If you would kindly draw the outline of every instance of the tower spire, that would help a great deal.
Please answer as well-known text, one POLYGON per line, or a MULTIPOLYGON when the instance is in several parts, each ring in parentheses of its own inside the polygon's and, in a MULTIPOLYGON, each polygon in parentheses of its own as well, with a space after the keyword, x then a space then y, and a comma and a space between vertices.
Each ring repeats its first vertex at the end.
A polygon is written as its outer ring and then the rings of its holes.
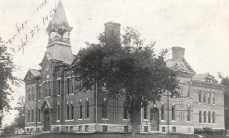
POLYGON ((62 1, 60 0, 59 0, 58 4, 55 10, 55 13, 52 19, 49 23, 47 29, 47 31, 50 35, 51 32, 57 32, 62 35, 64 34, 62 33, 69 32, 72 30, 72 27, 70 26, 68 21, 66 15, 63 5, 62 1))

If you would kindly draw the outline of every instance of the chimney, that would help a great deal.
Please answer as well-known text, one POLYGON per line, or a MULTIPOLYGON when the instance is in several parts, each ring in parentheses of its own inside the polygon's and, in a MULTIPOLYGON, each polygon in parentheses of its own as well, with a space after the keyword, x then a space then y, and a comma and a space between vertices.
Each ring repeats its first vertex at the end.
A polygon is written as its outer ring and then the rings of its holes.
POLYGON ((172 59, 183 59, 184 57, 185 52, 185 48, 181 47, 172 47, 172 59))
POLYGON ((112 22, 109 22, 105 23, 105 40, 107 44, 112 45, 120 45, 121 42, 120 37, 120 26, 122 26, 118 23, 112 22))

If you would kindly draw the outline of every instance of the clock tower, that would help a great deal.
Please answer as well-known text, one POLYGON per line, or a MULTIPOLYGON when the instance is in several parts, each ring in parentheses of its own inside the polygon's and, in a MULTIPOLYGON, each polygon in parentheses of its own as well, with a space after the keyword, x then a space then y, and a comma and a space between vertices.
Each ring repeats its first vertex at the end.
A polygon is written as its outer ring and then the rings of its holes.
POLYGON ((67 64, 71 64, 73 60, 74 57, 72 53, 70 39, 70 33, 72 29, 72 28, 69 24, 67 19, 63 5, 61 1, 60 0, 55 11, 55 13, 52 19, 49 23, 47 28, 47 32, 49 37, 48 39, 48 43, 47 47, 46 56, 50 59, 61 61, 67 64))

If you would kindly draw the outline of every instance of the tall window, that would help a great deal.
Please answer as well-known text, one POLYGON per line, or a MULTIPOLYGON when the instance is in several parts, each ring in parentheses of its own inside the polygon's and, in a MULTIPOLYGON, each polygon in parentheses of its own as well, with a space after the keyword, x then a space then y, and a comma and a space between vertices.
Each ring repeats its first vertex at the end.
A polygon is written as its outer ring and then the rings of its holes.
POLYGON ((70 79, 68 77, 67 82, 67 93, 69 96, 70 90, 70 79))
POLYGON ((199 111, 199 123, 202 123, 202 113, 203 112, 199 111))
POLYGON ((89 102, 87 98, 85 106, 86 108, 85 107, 86 118, 89 118, 89 102))
POLYGON ((176 120, 175 113, 175 105, 172 105, 172 120, 176 120))
POLYGON ((206 94, 204 94, 203 101, 205 104, 206 102, 206 94))
POLYGON ((200 90, 198 94, 199 100, 199 102, 202 102, 202 95, 200 90))
POLYGON ((165 120, 164 115, 164 104, 162 104, 161 107, 161 120, 165 120))
POLYGON ((208 104, 212 103, 211 102, 211 93, 209 93, 208 96, 208 104))
POLYGON ((123 108, 123 117, 124 119, 128 119, 128 111, 126 105, 124 103, 123 108))
POLYGON ((211 123, 211 113, 212 112, 208 111, 208 123, 211 123))
POLYGON ((143 109, 144 115, 144 119, 147 119, 147 104, 145 104, 143 109))
POLYGON ((207 114, 206 116, 206 111, 204 111, 204 123, 206 123, 206 118, 207 114))
POLYGON ((61 80, 57 80, 58 93, 56 94, 61 95, 61 80))
POLYGON ((70 111, 69 104, 67 104, 67 120, 71 119, 70 118, 70 111))
POLYGON ((48 96, 51 96, 51 81, 48 81, 47 85, 48 83, 48 96))
POLYGON ((79 114, 79 118, 82 119, 83 115, 82 110, 82 102, 80 100, 79 105, 80 110, 79 114))
POLYGON ((34 122, 34 110, 32 110, 32 117, 31 122, 34 122))
POLYGON ((102 104, 102 118, 107 118, 107 103, 108 103, 106 98, 104 98, 102 104))
POLYGON ((60 105, 58 103, 57 108, 57 120, 60 120, 60 116, 61 112, 60 109, 60 105))
POLYGON ((189 106, 187 110, 187 121, 191 121, 191 107, 189 106))
POLYGON ((212 123, 215 123, 215 112, 212 112, 212 123))
POLYGON ((41 120, 41 109, 38 109, 38 122, 42 121, 41 120))
POLYGON ((75 81, 74 83, 75 79, 76 78, 72 78, 72 81, 71 85, 72 89, 71 87, 72 93, 74 93, 74 85, 75 81))
POLYGON ((215 92, 213 95, 213 104, 215 104, 215 92))
POLYGON ((71 118, 73 121, 74 117, 74 107, 72 103, 71 105, 71 118))
POLYGON ((30 110, 28 110, 27 121, 28 122, 30 122, 30 110))

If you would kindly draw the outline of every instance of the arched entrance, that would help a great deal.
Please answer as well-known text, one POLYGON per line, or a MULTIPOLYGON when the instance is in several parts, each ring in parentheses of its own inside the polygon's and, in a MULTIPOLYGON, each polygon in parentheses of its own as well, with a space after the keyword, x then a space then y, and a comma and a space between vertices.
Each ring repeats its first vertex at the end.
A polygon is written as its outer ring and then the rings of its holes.
POLYGON ((151 127, 151 131, 159 131, 159 112, 158 108, 151 108, 150 111, 150 119, 151 127))
POLYGON ((50 129, 50 113, 49 109, 44 109, 43 114, 44 119, 43 120, 43 126, 44 124, 43 129, 45 131, 49 131, 50 129))

